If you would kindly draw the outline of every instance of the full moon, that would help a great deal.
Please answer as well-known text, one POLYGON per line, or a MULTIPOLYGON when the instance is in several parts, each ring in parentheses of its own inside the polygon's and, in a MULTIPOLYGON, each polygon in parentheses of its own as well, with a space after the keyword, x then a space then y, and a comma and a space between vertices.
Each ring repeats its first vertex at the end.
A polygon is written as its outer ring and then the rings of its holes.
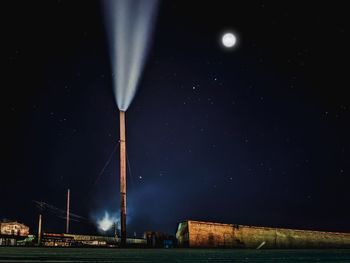
POLYGON ((225 33, 222 37, 222 43, 225 47, 230 48, 231 48, 236 44, 237 40, 236 36, 234 34, 230 33, 225 33))

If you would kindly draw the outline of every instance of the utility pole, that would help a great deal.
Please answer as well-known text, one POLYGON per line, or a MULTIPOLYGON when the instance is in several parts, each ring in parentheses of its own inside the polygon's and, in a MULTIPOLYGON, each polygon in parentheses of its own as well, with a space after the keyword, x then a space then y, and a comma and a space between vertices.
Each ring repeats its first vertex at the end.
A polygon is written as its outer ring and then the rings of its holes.
POLYGON ((38 229, 38 245, 41 246, 41 232, 42 216, 41 214, 43 209, 43 204, 44 203, 40 202, 40 212, 39 216, 38 229))
POLYGON ((69 219, 70 215, 70 189, 68 189, 67 192, 67 204, 66 219, 66 233, 69 233, 69 223, 70 223, 69 221, 70 217, 69 219))

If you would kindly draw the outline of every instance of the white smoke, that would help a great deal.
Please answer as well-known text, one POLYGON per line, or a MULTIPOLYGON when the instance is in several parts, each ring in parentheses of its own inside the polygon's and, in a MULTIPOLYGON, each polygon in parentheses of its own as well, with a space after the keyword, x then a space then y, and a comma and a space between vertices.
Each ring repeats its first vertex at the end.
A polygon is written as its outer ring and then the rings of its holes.
POLYGON ((100 218, 97 220, 97 224, 99 229, 105 232, 109 230, 115 225, 117 220, 116 217, 110 216, 108 212, 106 210, 104 216, 105 217, 100 218))
POLYGON ((118 107, 121 111, 126 111, 133 99, 135 95, 140 77, 144 66, 147 53, 149 48, 151 35, 157 8, 158 0, 103 0, 104 12, 106 19, 106 26, 108 38, 111 62, 113 73, 113 80, 114 92, 118 107))

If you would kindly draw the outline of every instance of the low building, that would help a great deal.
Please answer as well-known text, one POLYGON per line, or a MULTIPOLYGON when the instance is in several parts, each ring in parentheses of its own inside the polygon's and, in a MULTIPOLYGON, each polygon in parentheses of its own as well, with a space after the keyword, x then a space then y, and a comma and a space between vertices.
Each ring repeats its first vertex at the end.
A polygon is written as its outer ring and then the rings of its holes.
MULTIPOLYGON (((119 246, 120 242, 120 238, 116 237, 108 236, 81 235, 73 234, 66 234, 48 233, 44 233, 42 238, 41 245, 51 247, 88 247, 86 246, 93 247, 109 247, 113 246, 114 247, 119 246)), ((127 238, 126 242, 128 246, 145 247, 146 245, 146 240, 142 239, 131 238, 127 238)))
POLYGON ((179 224, 176 235, 179 247, 204 248, 214 248, 218 247, 231 248, 282 248, 280 249, 289 248, 350 248, 350 233, 342 233, 302 230, 264 227, 247 226, 243 225, 228 224, 194 221, 186 221, 179 224))
POLYGON ((0 222, 0 234, 3 235, 20 236, 25 237, 29 235, 29 227, 23 224, 16 221, 2 221, 4 222, 0 222))
POLYGON ((11 221, 7 220, 5 221, 1 221, 0 224, 0 246, 14 246, 16 245, 18 240, 22 240, 26 238, 29 234, 29 227, 23 224, 16 221, 11 221))
POLYGON ((174 236, 159 232, 151 231, 145 231, 143 237, 147 242, 147 247, 158 248, 173 248, 175 244, 176 239, 174 236))

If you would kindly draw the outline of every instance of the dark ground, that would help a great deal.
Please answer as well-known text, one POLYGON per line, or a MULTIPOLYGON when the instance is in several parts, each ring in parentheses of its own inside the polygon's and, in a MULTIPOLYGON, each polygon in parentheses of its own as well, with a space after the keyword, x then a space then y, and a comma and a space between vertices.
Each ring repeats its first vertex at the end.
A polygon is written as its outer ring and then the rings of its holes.
POLYGON ((0 248, 0 262, 96 262, 201 262, 247 262, 251 263, 258 262, 275 262, 284 263, 299 262, 325 262, 329 263, 336 262, 350 262, 350 250, 233 250, 185 249, 171 249, 167 250, 163 249, 102 249, 94 248, 90 249, 60 248, 0 248))

